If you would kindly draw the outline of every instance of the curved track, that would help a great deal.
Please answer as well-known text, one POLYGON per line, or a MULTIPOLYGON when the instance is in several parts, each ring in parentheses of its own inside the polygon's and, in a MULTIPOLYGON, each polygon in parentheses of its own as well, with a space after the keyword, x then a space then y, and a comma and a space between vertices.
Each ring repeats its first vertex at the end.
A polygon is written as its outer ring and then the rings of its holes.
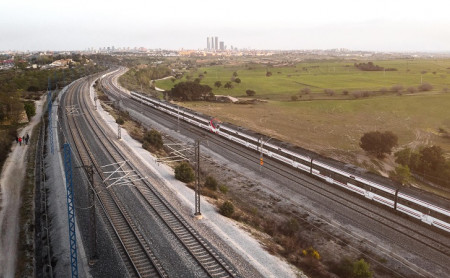
MULTIPOLYGON (((204 271, 207 276, 214 277, 237 277, 236 271, 179 215, 147 181, 134 182, 134 187, 146 203, 146 208, 154 213, 170 230, 184 248, 204 271)), ((127 256, 133 267, 133 272, 142 277, 166 277, 167 275, 158 260, 151 251, 142 235, 134 224, 132 218, 115 194, 113 188, 107 190, 103 185, 102 189, 96 188, 97 194, 125 250, 127 256)), ((68 105, 79 105, 82 117, 67 116, 68 126, 84 165, 93 165, 97 173, 103 181, 107 179, 98 162, 92 153, 86 139, 83 135, 83 130, 77 118, 82 118, 95 133, 96 140, 109 155, 112 163, 127 160, 119 149, 103 129, 93 113, 92 104, 88 94, 89 90, 85 82, 80 81, 71 88, 67 95, 68 105)), ((122 168, 125 171, 139 171, 128 161, 122 168)))

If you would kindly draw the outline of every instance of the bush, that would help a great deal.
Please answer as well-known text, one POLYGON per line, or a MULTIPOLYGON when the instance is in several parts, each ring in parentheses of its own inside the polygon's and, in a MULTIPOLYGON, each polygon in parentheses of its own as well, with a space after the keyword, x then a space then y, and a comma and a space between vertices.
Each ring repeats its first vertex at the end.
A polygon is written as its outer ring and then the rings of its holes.
POLYGON ((268 77, 272 76, 272 72, 268 71, 266 73, 266 77, 268 77))
POLYGON ((411 86, 412 87, 408 87, 407 90, 408 92, 412 94, 412 93, 416 93, 417 91, 417 89, 416 88, 411 86))
POLYGON ((214 191, 217 190, 217 186, 218 186, 217 180, 213 177, 211 176, 207 176, 205 182, 204 186, 205 185, 208 188, 214 191))
POLYGON ((241 79, 239 78, 235 78, 234 82, 239 84, 240 82, 241 84, 241 79))
POLYGON ((252 96, 256 95, 256 92, 253 90, 246 90, 247 97, 248 96, 252 96))
POLYGON ((226 201, 221 205, 220 209, 220 213, 226 217, 231 217, 233 215, 234 211, 234 207, 233 203, 229 201, 226 201))
POLYGON ((195 176, 194 171, 190 165, 186 162, 182 162, 176 167, 175 168, 175 178, 183 182, 187 183, 191 182, 195 180, 195 176))
POLYGON ((404 87, 402 85, 396 84, 398 85, 394 85, 391 87, 392 91, 397 92, 395 93, 399 93, 403 91, 404 87))
POLYGON ((116 123, 120 125, 123 125, 125 121, 124 120, 123 118, 119 117, 120 118, 116 119, 116 123))
POLYGON ((291 101, 297 101, 298 100, 298 96, 294 95, 292 96, 291 97, 291 101))
POLYGON ((147 142, 151 145, 157 149, 161 149, 163 146, 163 142, 162 135, 156 130, 153 129, 148 132, 145 132, 143 140, 145 141, 143 142, 147 142))

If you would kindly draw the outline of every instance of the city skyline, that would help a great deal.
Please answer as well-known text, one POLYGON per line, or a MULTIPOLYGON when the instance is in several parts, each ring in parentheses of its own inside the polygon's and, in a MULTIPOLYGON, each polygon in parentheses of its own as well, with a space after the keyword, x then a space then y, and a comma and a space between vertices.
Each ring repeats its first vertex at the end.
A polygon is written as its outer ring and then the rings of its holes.
POLYGON ((44 0, 37 2, 28 0, 3 3, 4 14, 0 19, 0 50, 19 50, 23 51, 50 50, 82 50, 114 45, 118 48, 123 47, 143 47, 151 49, 206 49, 204 39, 212 34, 228 45, 233 45, 241 49, 257 49, 288 50, 344 48, 354 50, 407 52, 413 51, 434 52, 450 52, 450 19, 446 13, 446 0, 431 0, 426 3, 402 0, 394 1, 381 0, 376 2, 345 0, 337 2, 328 0, 322 0, 311 3, 298 3, 286 0, 279 0, 276 5, 255 4, 235 0, 231 0, 225 5, 197 1, 199 5, 178 0, 167 3, 149 3, 143 0, 132 0, 124 4, 118 1, 66 1, 44 0))

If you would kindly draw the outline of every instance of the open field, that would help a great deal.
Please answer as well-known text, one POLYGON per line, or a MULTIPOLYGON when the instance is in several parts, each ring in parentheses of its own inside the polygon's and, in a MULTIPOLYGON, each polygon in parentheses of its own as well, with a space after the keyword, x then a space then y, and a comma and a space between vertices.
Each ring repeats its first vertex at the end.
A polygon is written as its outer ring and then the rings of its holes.
POLYGON ((200 83, 212 86, 214 94, 237 96, 244 96, 247 89, 256 90, 256 97, 275 100, 288 100, 293 95, 299 95, 301 89, 307 87, 311 88, 311 94, 300 99, 306 100, 317 98, 324 98, 324 89, 333 89, 336 93, 332 98, 351 98, 354 91, 378 91, 384 88, 390 90, 393 85, 401 84, 405 89, 411 86, 418 87, 423 81, 432 84, 435 91, 439 92, 450 88, 450 60, 446 59, 435 60, 431 59, 406 59, 398 60, 374 61, 374 64, 387 68, 396 68, 398 71, 362 71, 354 67, 354 63, 368 62, 367 60, 361 61, 352 60, 338 61, 320 61, 300 63, 293 67, 273 67, 269 65, 257 64, 245 64, 238 66, 223 65, 208 67, 201 67, 194 71, 185 74, 183 78, 174 82, 169 79, 156 82, 156 86, 165 89, 169 89, 178 82, 186 81, 186 75, 190 75, 194 79, 203 73, 204 77, 200 83), (235 70, 242 82, 238 84, 233 82, 234 88, 230 89, 223 88, 224 83, 231 80, 232 75, 235 70), (218 89, 213 84, 217 81, 222 81, 222 87, 218 89), (351 93, 346 97, 342 95, 343 90, 347 90, 351 93), (272 76, 266 77, 267 70, 271 72, 272 76))

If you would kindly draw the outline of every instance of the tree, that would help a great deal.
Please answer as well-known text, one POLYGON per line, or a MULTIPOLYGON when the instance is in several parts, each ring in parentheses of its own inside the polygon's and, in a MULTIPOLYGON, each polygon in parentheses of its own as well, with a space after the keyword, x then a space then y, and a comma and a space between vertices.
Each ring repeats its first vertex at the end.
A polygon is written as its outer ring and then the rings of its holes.
POLYGON ((207 85, 203 85, 193 82, 188 81, 186 82, 181 82, 175 85, 168 93, 170 98, 172 99, 184 101, 206 100, 214 96, 212 92, 212 88, 207 85))
POLYGON ((221 81, 216 81, 214 84, 215 87, 220 88, 222 85, 221 81))
POLYGON ((412 93, 416 93, 417 91, 418 90, 414 87, 411 86, 407 88, 407 91, 412 94, 412 93))
POLYGON ((183 182, 188 183, 194 181, 195 177, 194 171, 190 165, 186 162, 182 162, 176 167, 175 168, 175 178, 183 182))
POLYGON ((233 86, 229 80, 227 83, 226 81, 226 85, 225 83, 224 88, 230 89, 234 87, 233 86))
POLYGON ((247 97, 248 96, 252 96, 256 95, 256 92, 253 90, 247 89, 249 90, 246 90, 247 97))
POLYGON ((239 78, 237 78, 233 81, 239 84, 240 82, 241 84, 241 79, 239 78))
POLYGON ((291 101, 297 101, 298 100, 298 96, 294 95, 291 96, 291 101))
POLYGON ((366 133, 361 137, 360 142, 360 147, 367 152, 375 155, 379 158, 383 158, 385 154, 390 154, 393 147, 397 145, 398 139, 396 135, 389 131, 382 133, 378 131, 373 131, 375 132, 370 132, 366 133))
POLYGON ((408 184, 411 178, 411 174, 410 169, 407 165, 400 165, 396 167, 394 171, 392 171, 389 173, 389 177, 393 180, 398 182, 404 185, 404 184, 408 184))
POLYGON ((266 77, 268 77, 272 76, 272 72, 268 71, 266 73, 266 77))
POLYGON ((233 77, 237 77, 238 75, 236 71, 234 72, 233 73, 233 77))
POLYGON ((426 147, 420 150, 420 155, 419 168, 418 170, 424 173, 433 174, 442 172, 446 166, 446 162, 442 148, 438 146, 432 146, 430 147, 426 147))
POLYGON ((393 155, 396 157, 395 162, 401 165, 409 165, 410 163, 411 153, 411 149, 409 148, 405 148, 405 149, 398 151, 393 155))
POLYGON ((26 112, 28 120, 30 121, 31 119, 35 114, 36 110, 34 102, 25 102, 24 104, 24 108, 26 112))

